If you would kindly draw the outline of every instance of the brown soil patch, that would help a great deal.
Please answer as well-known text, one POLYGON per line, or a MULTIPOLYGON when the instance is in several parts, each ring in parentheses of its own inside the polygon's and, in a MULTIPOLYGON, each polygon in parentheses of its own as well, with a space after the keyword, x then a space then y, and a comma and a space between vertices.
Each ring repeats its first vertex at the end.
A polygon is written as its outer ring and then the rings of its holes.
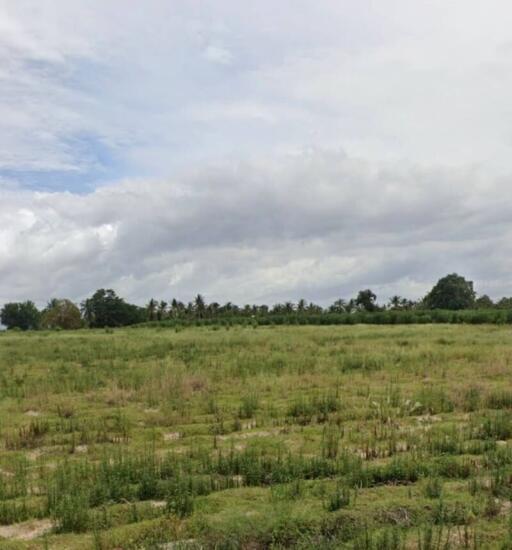
POLYGON ((48 519, 41 520, 32 520, 25 522, 10 525, 0 526, 0 537, 10 539, 27 540, 31 540, 41 536, 51 530, 53 526, 52 522, 48 519))
POLYGON ((179 432, 168 432, 170 433, 165 433, 164 436, 163 435, 165 441, 174 441, 179 439, 181 435, 180 434, 179 432))

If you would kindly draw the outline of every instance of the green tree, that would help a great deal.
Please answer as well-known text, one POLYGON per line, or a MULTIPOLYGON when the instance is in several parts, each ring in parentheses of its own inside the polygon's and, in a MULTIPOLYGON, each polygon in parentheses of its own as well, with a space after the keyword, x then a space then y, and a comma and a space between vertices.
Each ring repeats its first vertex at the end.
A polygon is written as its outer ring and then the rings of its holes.
POLYGON ((475 300, 475 292, 473 288, 473 282, 467 280, 463 277, 455 273, 446 276, 440 279, 425 298, 426 306, 432 309, 440 309, 457 310, 470 308, 474 306, 475 300))
POLYGON ((488 295, 484 294, 476 299, 475 302, 475 307, 479 309, 490 309, 495 307, 495 305, 491 298, 488 295))
POLYGON ((395 310, 393 311, 402 310, 408 310, 413 309, 416 305, 414 301, 402 297, 397 295, 393 295, 389 300, 387 307, 390 310, 395 310))
POLYGON ((182 302, 177 300, 178 299, 173 298, 170 306, 169 313, 172 318, 176 319, 183 316, 183 314, 185 310, 185 306, 182 302))
POLYGON ((378 307, 376 303, 376 295, 370 289, 360 290, 355 301, 356 306, 360 309, 370 312, 377 311, 378 307))
POLYGON ((167 313, 167 309, 168 303, 162 300, 158 303, 157 318, 159 321, 166 318, 167 313))
POLYGON ((203 318, 205 315, 206 308, 206 304, 204 299, 201 294, 199 294, 195 297, 193 305, 193 310, 198 318, 203 318))
POLYGON ((321 314, 324 312, 323 311, 322 307, 312 302, 310 302, 307 307, 307 313, 310 315, 316 314, 315 315, 321 314))
POLYGON ((332 313, 345 313, 347 304, 346 300, 342 299, 338 299, 330 306, 329 307, 329 312, 332 313))
POLYGON ((207 307, 207 312, 209 317, 216 318, 219 316, 220 304, 217 302, 211 302, 207 307))
POLYGON ((393 295, 389 300, 388 305, 388 309, 393 310, 398 310, 402 309, 402 306, 404 299, 398 295, 393 295))
POLYGON ((157 313, 158 303, 155 299, 151 298, 146 307, 147 315, 147 320, 152 321, 156 319, 157 313))
POLYGON ((127 303, 121 298, 111 289, 99 289, 89 298, 82 302, 81 307, 82 313, 85 320, 90 327, 109 327, 124 326, 138 323, 144 321, 146 317, 146 309, 127 303))
POLYGON ((39 328, 41 314, 35 305, 32 301, 6 303, 0 312, 0 322, 9 329, 16 328, 23 330, 30 330, 39 328))
POLYGON ((306 310, 307 306, 307 303, 305 299, 303 298, 302 298, 298 301, 297 306, 297 312, 300 314, 304 314, 306 310))
POLYGON ((500 309, 512 309, 512 298, 508 297, 503 297, 497 302, 496 307, 500 309))
POLYGON ((294 313, 295 309, 295 305, 292 302, 288 301, 284 303, 284 311, 286 314, 290 314, 294 313))
POLYGON ((82 325, 82 321, 79 308, 72 302, 66 299, 52 299, 42 313, 41 320, 41 327, 50 329, 59 328, 68 330, 79 329, 82 325))

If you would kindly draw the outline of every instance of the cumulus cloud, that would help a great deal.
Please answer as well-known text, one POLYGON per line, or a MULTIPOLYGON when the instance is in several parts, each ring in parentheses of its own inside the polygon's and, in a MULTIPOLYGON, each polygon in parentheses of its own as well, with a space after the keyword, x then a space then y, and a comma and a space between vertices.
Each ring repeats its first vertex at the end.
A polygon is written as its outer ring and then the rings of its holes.
POLYGON ((321 2, 302 0, 262 1, 251 5, 231 0, 171 3, 161 0, 133 3, 93 0, 18 0, 0 7, 0 300, 65 296, 78 300, 97 288, 110 286, 140 304, 150 296, 188 298, 201 291, 211 300, 273 301, 302 296, 325 303, 371 285, 384 301, 393 292, 419 298, 437 277, 455 269, 474 279, 479 290, 496 296, 512 293, 508 279, 510 268, 510 150, 509 107, 512 84, 511 7, 506 0, 409 2, 405 0, 321 2))
POLYGON ((485 181, 477 171, 430 169, 392 164, 376 165, 338 153, 317 151, 289 157, 264 158, 250 162, 225 164, 198 169, 177 181, 127 181, 100 188, 89 194, 1 190, 0 300, 29 297, 41 301, 55 295, 79 299, 98 287, 113 287, 139 304, 151 295, 168 299, 175 296, 187 299, 202 291, 210 300, 267 301, 304 297, 326 303, 340 296, 350 296, 361 287, 372 285, 384 300, 396 290, 418 298, 438 276, 456 269, 477 280, 479 289, 496 295, 508 289, 506 251, 512 229, 507 220, 512 197, 507 191, 507 182, 485 181))

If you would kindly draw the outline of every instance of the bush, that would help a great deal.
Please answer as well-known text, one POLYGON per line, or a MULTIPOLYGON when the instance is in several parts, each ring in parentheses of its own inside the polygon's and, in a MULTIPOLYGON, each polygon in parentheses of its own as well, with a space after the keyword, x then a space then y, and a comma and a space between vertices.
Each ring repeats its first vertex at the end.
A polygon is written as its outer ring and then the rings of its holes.
POLYGON ((348 487, 338 484, 335 489, 332 493, 328 495, 327 499, 324 504, 325 509, 330 512, 336 511, 342 508, 347 507, 350 503, 350 491, 348 487))

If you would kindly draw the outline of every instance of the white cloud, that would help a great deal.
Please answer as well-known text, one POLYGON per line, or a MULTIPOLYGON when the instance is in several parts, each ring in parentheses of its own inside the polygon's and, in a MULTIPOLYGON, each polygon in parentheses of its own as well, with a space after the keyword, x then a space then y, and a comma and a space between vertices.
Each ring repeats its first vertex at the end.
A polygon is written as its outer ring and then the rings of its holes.
POLYGON ((225 0, 200 2, 134 2, 87 0, 17 0, 0 6, 0 300, 30 297, 42 301, 53 295, 79 298, 100 286, 113 286, 138 302, 151 295, 187 297, 200 290, 213 300, 277 300, 305 295, 324 302, 372 284, 383 296, 397 291, 417 297, 444 271, 459 270, 474 278, 482 292, 512 294, 508 281, 510 261, 510 99, 512 88, 511 5, 503 0, 409 2, 405 0, 315 3, 304 0, 246 3, 225 0), (29 191, 55 188, 56 193, 29 191))
POLYGON ((512 198, 507 181, 482 180, 482 176, 473 170, 432 170, 396 164, 375 165, 340 154, 316 152, 290 158, 264 157, 254 162, 206 166, 191 173, 178 183, 167 181, 129 181, 105 187, 86 195, 9 190, 1 191, 0 222, 4 247, 0 248, 0 300, 32 298, 42 302, 53 295, 80 299, 98 287, 114 287, 139 304, 151 295, 167 299, 176 296, 186 299, 200 291, 213 301, 274 301, 302 296, 326 303, 341 295, 350 296, 360 287, 373 286, 384 300, 393 292, 406 291, 417 298, 444 272, 457 270, 476 280, 478 290, 497 294, 510 292, 508 273, 512 227, 508 220, 512 198))
POLYGON ((503 0, 493 0, 485 5, 461 0, 410 3, 402 0, 326 3, 318 5, 307 2, 261 2, 251 7, 228 0, 203 3, 201 10, 193 3, 170 3, 157 0, 134 5, 127 11, 123 2, 76 1, 70 2, 21 0, 0 6, 0 116, 4 124, 0 140, 0 170, 69 170, 85 174, 98 167, 112 154, 125 168, 123 174, 162 176, 200 160, 312 146, 344 148, 352 155, 372 160, 403 160, 431 164, 463 165, 476 162, 494 173, 508 173, 511 142, 508 120, 512 55, 509 32, 512 21, 512 7, 503 0), (79 145, 81 136, 88 136, 101 151, 79 145))
POLYGON ((214 63, 218 63, 222 65, 230 65, 233 60, 233 56, 230 51, 226 48, 221 46, 215 45, 208 45, 204 52, 205 58, 214 63))

